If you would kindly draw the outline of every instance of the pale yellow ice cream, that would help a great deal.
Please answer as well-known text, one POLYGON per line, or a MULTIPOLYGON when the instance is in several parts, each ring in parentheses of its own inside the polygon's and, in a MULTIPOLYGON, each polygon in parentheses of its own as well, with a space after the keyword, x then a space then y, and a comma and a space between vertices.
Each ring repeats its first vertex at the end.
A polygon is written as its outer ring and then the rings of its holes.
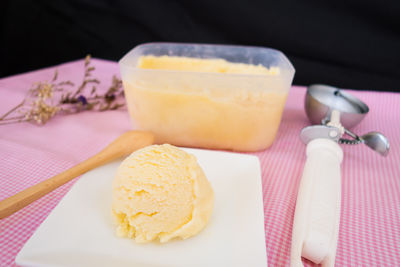
POLYGON ((141 56, 138 60, 137 71, 132 71, 131 77, 125 77, 123 81, 129 112, 137 128, 154 132, 156 143, 168 143, 179 146, 186 146, 216 149, 228 149, 242 151, 255 151, 267 148, 272 144, 278 129, 289 89, 285 79, 282 79, 283 71, 275 67, 267 68, 261 65, 257 65, 229 62, 223 59, 204 59, 183 57, 161 56, 141 56))
POLYGON ((122 162, 118 169, 113 183, 112 208, 117 226, 117 236, 133 238, 138 242, 146 242, 158 239, 162 242, 166 242, 175 237, 185 239, 196 234, 204 228, 210 218, 213 209, 214 199, 214 194, 210 184, 194 156, 174 146, 166 144, 148 146, 133 153, 122 162))
POLYGON ((151 69, 174 70, 181 71, 204 72, 217 73, 238 74, 261 75, 279 75, 279 68, 275 67, 267 68, 261 65, 255 65, 240 63, 235 63, 229 62, 223 59, 207 59, 183 57, 171 56, 142 56, 139 60, 138 67, 144 69, 151 69))

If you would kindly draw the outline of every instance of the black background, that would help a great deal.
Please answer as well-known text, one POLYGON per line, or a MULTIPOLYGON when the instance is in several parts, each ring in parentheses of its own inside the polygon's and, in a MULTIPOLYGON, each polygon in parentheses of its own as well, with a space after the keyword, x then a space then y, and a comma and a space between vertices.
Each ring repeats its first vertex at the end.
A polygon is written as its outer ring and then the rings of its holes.
POLYGON ((54 1, 46 0, 3 0, 0 13, 2 20, 0 46, 1 55, 0 77, 83 58, 88 53, 95 57, 118 61, 126 52, 141 43, 156 41, 233 44, 271 47, 280 50, 286 54, 296 69, 294 84, 307 85, 314 83, 323 83, 341 87, 367 90, 400 91, 400 1, 374 1, 368 0, 346 1, 325 1, 321 0, 299 1, 278 0, 272 1, 216 1, 208 0, 186 1, 182 0, 170 1, 151 0, 131 1, 115 0, 69 0, 54 1))

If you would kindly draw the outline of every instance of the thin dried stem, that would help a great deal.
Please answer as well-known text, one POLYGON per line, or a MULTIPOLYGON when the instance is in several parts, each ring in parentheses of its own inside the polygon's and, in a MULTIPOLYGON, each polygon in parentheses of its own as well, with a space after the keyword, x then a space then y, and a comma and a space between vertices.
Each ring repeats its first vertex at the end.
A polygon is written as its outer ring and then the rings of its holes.
POLYGON ((24 99, 20 104, 17 105, 13 108, 7 112, 2 116, 0 117, 0 121, 2 120, 6 120, 5 119, 8 115, 12 113, 24 105, 25 101, 24 99))

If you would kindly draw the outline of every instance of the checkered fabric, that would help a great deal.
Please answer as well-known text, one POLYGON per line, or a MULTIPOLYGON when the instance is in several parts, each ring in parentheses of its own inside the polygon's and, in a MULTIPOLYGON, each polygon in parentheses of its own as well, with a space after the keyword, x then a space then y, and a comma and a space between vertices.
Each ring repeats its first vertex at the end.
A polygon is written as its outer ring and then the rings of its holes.
MULTIPOLYGON (((336 266, 395 266, 400 264, 400 154, 399 150, 400 138, 400 94, 378 92, 350 91, 369 105, 370 111, 362 123, 352 130, 357 133, 363 133, 374 130, 384 133, 391 142, 391 150, 388 157, 383 157, 363 145, 351 146, 342 145, 344 152, 342 167, 342 204, 339 236, 336 262, 336 266)), ((0 201, 22 190, 69 168, 94 154, 119 135, 131 128, 127 110, 100 112, 89 112, 57 117, 44 126, 38 126, 28 123, 23 123, 0 126, 0 201)), ((261 163, 265 220, 265 237, 267 249, 268 261, 271 266, 289 266, 292 224, 298 187, 305 159, 305 146, 299 139, 300 130, 309 124, 305 114, 303 105, 305 88, 294 86, 290 92, 278 134, 272 147, 264 151, 251 153, 259 157, 261 163)), ((0 221, 0 266, 15 266, 15 257, 25 243, 75 182, 71 181, 11 216, 0 221)), ((77 61, 58 66, 6 78, 0 80, 0 114, 4 113, 20 102, 33 82, 51 79, 55 69, 59 69, 59 80, 69 79, 79 85, 83 77, 83 61, 77 61)), ((92 61, 96 68, 94 75, 101 80, 100 90, 104 90, 111 82, 112 75, 119 72, 117 63, 93 59, 92 61)), ((314 266, 311 262, 304 260, 305 265, 314 266)))

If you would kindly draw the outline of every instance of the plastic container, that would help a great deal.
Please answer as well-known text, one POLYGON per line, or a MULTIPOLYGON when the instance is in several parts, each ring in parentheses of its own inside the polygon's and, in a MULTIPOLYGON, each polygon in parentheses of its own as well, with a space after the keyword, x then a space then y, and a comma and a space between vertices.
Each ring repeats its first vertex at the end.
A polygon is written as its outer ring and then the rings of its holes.
POLYGON ((168 143, 180 146, 199 147, 211 149, 224 149, 240 151, 255 151, 265 149, 272 144, 278 130, 286 100, 293 78, 295 70, 284 54, 274 49, 240 46, 164 43, 151 43, 138 46, 125 55, 119 62, 128 109, 135 128, 154 132, 157 143, 168 143), (146 56, 162 57, 167 60, 171 58, 175 59, 175 65, 170 68, 164 66, 162 69, 143 68, 139 65, 146 56), (186 65, 180 62, 182 57, 183 62, 200 60, 204 69, 188 68, 184 66, 197 66, 196 63, 186 65), (273 74, 261 74, 254 70, 261 68, 275 70, 273 74), (213 59, 223 59, 227 62, 213 59))

